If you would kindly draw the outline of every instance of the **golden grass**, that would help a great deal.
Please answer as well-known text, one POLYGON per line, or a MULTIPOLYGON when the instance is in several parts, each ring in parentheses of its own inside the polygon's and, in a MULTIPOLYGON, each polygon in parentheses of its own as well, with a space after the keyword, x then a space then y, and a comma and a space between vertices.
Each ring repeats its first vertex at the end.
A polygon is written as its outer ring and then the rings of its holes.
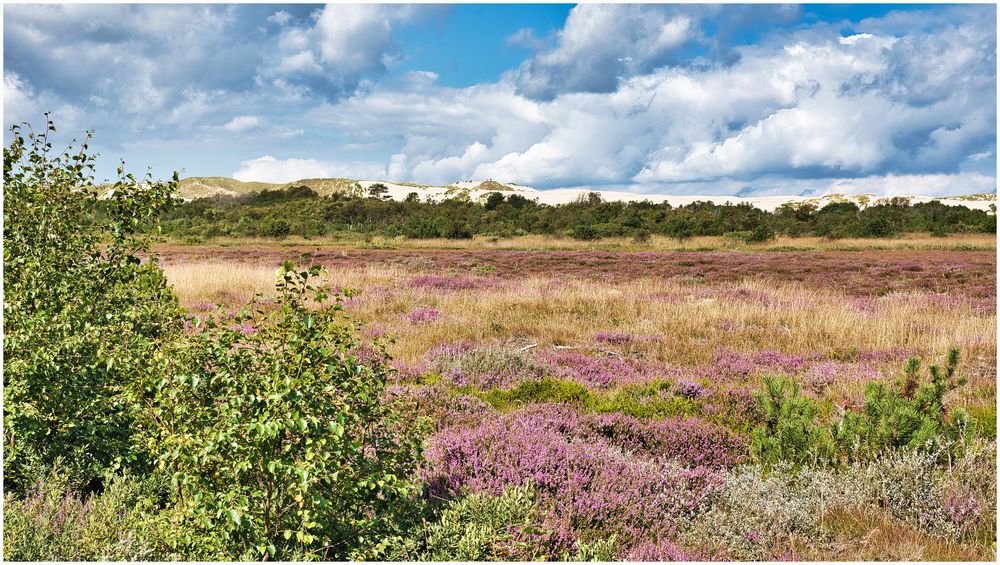
POLYGON ((929 535, 915 528, 892 520, 885 512, 851 509, 833 509, 824 516, 825 531, 833 539, 823 547, 805 546, 797 547, 796 558, 802 560, 825 561, 995 561, 996 550, 979 544, 961 544, 929 535))
MULTIPOLYGON (((616 284, 589 280, 534 277, 505 282, 502 288, 449 291, 411 287, 406 283, 420 273, 397 266, 368 266, 338 270, 330 274, 330 283, 360 290, 360 304, 350 311, 359 322, 387 329, 398 339, 390 351, 398 358, 411 362, 441 343, 522 339, 544 346, 590 344, 596 331, 617 331, 660 338, 654 342, 635 346, 629 353, 682 366, 709 363, 714 349, 722 347, 739 351, 773 350, 794 353, 903 348, 929 355, 941 355, 950 347, 961 347, 966 358, 995 355, 996 316, 961 307, 945 307, 913 300, 913 295, 891 295, 881 299, 878 314, 864 313, 853 306, 850 298, 839 292, 810 288, 797 284, 745 280, 740 286, 750 291, 764 293, 778 306, 701 294, 722 287, 658 279, 644 279, 616 284), (439 323, 409 324, 404 315, 417 306, 433 307, 443 314, 439 323)), ((216 301, 227 307, 239 306, 257 292, 272 293, 275 278, 273 266, 203 262, 165 266, 167 275, 185 306, 216 301)))
MULTIPOLYGON (((909 234, 896 238, 872 239, 848 239, 832 240, 816 237, 793 238, 782 236, 769 243, 752 245, 724 237, 710 236, 692 238, 683 242, 662 236, 652 236, 648 242, 637 242, 630 238, 609 238, 593 241, 582 241, 552 236, 534 235, 505 238, 478 236, 469 240, 432 239, 416 240, 403 237, 392 237, 339 234, 341 235, 308 239, 296 236, 280 239, 258 238, 215 238, 205 242, 208 246, 230 247, 244 245, 303 246, 332 246, 363 249, 374 248, 415 249, 518 250, 635 251, 674 251, 681 250, 748 251, 813 250, 822 251, 899 250, 996 250, 996 236, 991 234, 958 234, 936 238, 926 234, 909 234)), ((168 240, 172 243, 182 243, 183 240, 168 240)))

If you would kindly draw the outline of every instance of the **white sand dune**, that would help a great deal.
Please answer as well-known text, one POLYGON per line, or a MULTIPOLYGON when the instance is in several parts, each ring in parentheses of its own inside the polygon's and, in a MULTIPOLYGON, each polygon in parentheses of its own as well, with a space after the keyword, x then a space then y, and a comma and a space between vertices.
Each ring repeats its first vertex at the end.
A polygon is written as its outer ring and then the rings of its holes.
MULTIPOLYGON (((763 210, 772 211, 786 203, 793 202, 812 202, 821 206, 832 201, 852 201, 862 206, 875 203, 882 198, 870 194, 811 196, 798 196, 794 195, 745 197, 726 195, 676 195, 614 191, 596 191, 606 201, 637 202, 647 200, 654 203, 668 202, 673 206, 682 206, 698 201, 719 204, 729 203, 734 204, 746 203, 763 210)), ((484 199, 492 190, 476 190, 482 181, 462 180, 446 187, 441 186, 417 187, 378 180, 364 180, 358 182, 366 191, 372 184, 381 183, 388 187, 388 195, 395 200, 403 200, 411 193, 417 193, 422 201, 431 198, 438 200, 465 194, 472 200, 484 199)), ((510 192, 541 203, 552 205, 569 203, 587 195, 590 190, 578 189, 560 189, 540 190, 525 186, 506 184, 510 192)), ((922 196, 907 197, 913 204, 937 200, 947 205, 961 205, 972 209, 989 210, 991 205, 997 202, 994 194, 991 198, 975 199, 947 198, 934 198, 922 196)))

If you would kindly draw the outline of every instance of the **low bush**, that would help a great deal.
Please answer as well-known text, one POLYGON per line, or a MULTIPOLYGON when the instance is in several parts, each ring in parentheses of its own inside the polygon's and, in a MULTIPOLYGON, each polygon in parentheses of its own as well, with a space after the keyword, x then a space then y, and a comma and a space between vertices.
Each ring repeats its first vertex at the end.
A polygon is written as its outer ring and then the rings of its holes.
POLYGON ((524 381, 511 389, 493 389, 478 395, 484 400, 499 410, 508 410, 527 404, 548 402, 553 403, 581 402, 589 398, 590 394, 586 388, 573 381, 550 378, 524 381))
POLYGON ((819 408, 814 400, 800 395, 798 387, 793 381, 781 378, 765 377, 763 390, 757 396, 759 409, 764 423, 752 432, 751 451, 755 461, 766 464, 776 464, 786 460, 797 466, 821 463, 829 460, 833 453, 833 443, 828 430, 815 422, 819 408))
POLYGON ((421 437, 401 416, 382 403, 380 398, 389 370, 374 355, 362 363, 352 327, 342 316, 339 300, 330 306, 325 289, 313 286, 310 279, 320 274, 318 266, 298 272, 288 263, 279 272, 276 307, 253 306, 222 326, 209 319, 191 339, 157 355, 158 369, 144 380, 138 418, 145 430, 146 447, 172 482, 173 501, 169 513, 170 548, 185 558, 315 558, 342 559, 357 556, 408 526, 418 486, 414 482, 421 437))
POLYGON ((857 460, 870 460, 889 450, 905 448, 936 452, 949 456, 960 450, 975 428, 964 410, 946 408, 944 400, 945 395, 965 383, 965 378, 955 375, 959 360, 959 350, 951 349, 947 357, 947 364, 943 369, 935 365, 928 366, 928 381, 920 383, 920 360, 912 357, 907 363, 903 380, 894 388, 880 382, 871 382, 866 386, 862 408, 858 411, 844 410, 828 427, 816 421, 821 408, 816 401, 800 395, 797 384, 789 380, 770 377, 764 378, 764 388, 757 396, 764 423, 753 431, 751 449, 756 461, 766 464, 788 461, 797 466, 805 464, 840 464, 857 460))
POLYGON ((959 360, 959 349, 951 349, 947 357, 947 363, 943 369, 935 365, 928 366, 928 381, 920 383, 920 359, 912 358, 908 361, 902 382, 895 388, 879 382, 869 383, 865 389, 863 406, 860 412, 847 411, 834 426, 833 435, 842 453, 851 458, 869 458, 883 450, 904 447, 934 450, 957 445, 956 440, 967 435, 969 428, 968 414, 962 409, 947 409, 944 400, 946 394, 966 383, 966 378, 955 375, 959 360))
POLYGON ((157 510, 154 503, 156 493, 150 482, 127 476, 108 477, 102 493, 87 495, 73 489, 68 483, 69 474, 58 463, 49 474, 39 480, 22 495, 9 493, 4 497, 3 530, 4 559, 11 561, 146 561, 166 558, 159 551, 155 527, 146 515, 157 510))
POLYGON ((411 561, 529 561, 543 557, 547 554, 531 544, 532 535, 541 532, 540 516, 534 490, 530 484, 511 486, 498 496, 483 493, 471 494, 445 504, 438 517, 416 529, 415 536, 396 541, 387 548, 384 556, 386 560, 411 561))

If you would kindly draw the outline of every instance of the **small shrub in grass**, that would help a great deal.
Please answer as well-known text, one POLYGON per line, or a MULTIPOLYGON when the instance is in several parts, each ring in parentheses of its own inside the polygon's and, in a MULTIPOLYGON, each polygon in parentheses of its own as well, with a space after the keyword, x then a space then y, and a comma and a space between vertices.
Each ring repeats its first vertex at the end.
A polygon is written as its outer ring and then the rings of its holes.
POLYGON ((416 529, 414 536, 396 541, 387 547, 384 556, 386 560, 415 561, 526 561, 541 558, 548 554, 542 546, 531 543, 539 540, 533 535, 541 532, 541 519, 533 487, 529 484, 508 487, 499 495, 473 493, 445 504, 437 518, 416 529))
POLYGON ((459 386, 475 386, 481 389, 508 388, 519 386, 525 382, 542 378, 547 373, 547 368, 530 357, 514 348, 500 344, 478 346, 467 345, 443 346, 437 348, 430 353, 429 369, 439 373, 451 382, 459 386))
POLYGON ((275 308, 247 307, 235 322, 255 326, 259 331, 247 333, 208 321, 204 330, 157 357, 158 367, 142 384, 139 419, 147 431, 144 440, 159 469, 172 479, 172 498, 166 526, 171 547, 182 558, 274 559, 363 557, 368 549, 406 527, 418 488, 414 482, 420 439, 403 417, 382 403, 381 394, 390 369, 371 355, 363 365, 352 326, 342 317, 340 304, 326 305, 327 293, 310 281, 321 273, 318 267, 298 272, 288 263, 279 270, 275 308))
POLYGON ((101 494, 83 494, 71 488, 67 481, 68 474, 57 465, 46 477, 39 480, 22 495, 8 493, 4 500, 3 525, 4 559, 11 561, 135 561, 163 559, 167 556, 157 552, 156 534, 151 523, 146 520, 146 514, 155 510, 149 481, 143 482, 133 477, 112 477, 105 480, 105 488, 101 494))
POLYGON ((586 397, 585 402, 588 409, 601 413, 619 413, 639 418, 663 418, 679 416, 696 416, 701 414, 701 409, 698 401, 683 395, 683 390, 676 390, 666 381, 654 381, 648 384, 624 386, 607 391, 593 392, 586 397))
POLYGON ((788 461, 796 465, 813 464, 830 459, 833 453, 833 444, 828 430, 814 423, 819 410, 815 401, 799 394, 798 386, 792 381, 780 378, 765 377, 763 390, 757 396, 759 410, 763 417, 763 425, 755 429, 752 434, 751 449, 754 459, 765 464, 776 464, 782 461, 788 461))
POLYGON ((766 464, 788 461, 796 465, 827 463, 841 464, 857 460, 869 460, 888 450, 907 448, 934 452, 943 457, 956 456, 970 435, 970 422, 967 413, 960 409, 949 410, 945 405, 943 396, 965 383, 965 379, 955 375, 959 359, 958 349, 951 349, 945 369, 933 365, 928 368, 929 382, 920 383, 920 361, 914 357, 907 364, 904 377, 897 388, 878 382, 871 382, 865 387, 864 401, 860 411, 846 410, 829 426, 822 426, 816 422, 821 407, 814 400, 801 396, 795 383, 785 379, 765 377, 763 390, 758 394, 758 405, 763 417, 763 425, 756 428, 752 435, 752 453, 757 461, 766 464))
POLYGON ((481 398, 498 409, 503 410, 534 403, 557 403, 580 402, 590 397, 586 388, 572 381, 550 378, 544 378, 539 380, 531 380, 522 382, 514 388, 508 389, 494 389, 481 394, 481 398))
POLYGON ((965 378, 955 375, 959 360, 959 349, 951 349, 944 369, 932 364, 928 369, 928 382, 920 383, 920 360, 912 357, 907 363, 904 377, 897 388, 878 382, 869 383, 865 389, 863 406, 860 412, 846 411, 834 428, 834 436, 841 450, 851 458, 869 458, 882 450, 903 447, 938 450, 944 445, 959 447, 957 440, 967 435, 969 428, 968 414, 962 409, 949 410, 944 404, 944 395, 966 383, 965 378))

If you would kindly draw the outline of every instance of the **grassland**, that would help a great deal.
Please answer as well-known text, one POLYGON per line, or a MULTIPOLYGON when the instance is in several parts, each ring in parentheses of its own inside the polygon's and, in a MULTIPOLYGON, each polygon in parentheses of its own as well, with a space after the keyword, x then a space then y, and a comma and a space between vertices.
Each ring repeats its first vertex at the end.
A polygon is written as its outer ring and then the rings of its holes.
MULTIPOLYGON (((973 236, 830 242, 793 240, 745 250, 719 240, 584 243, 528 238, 513 241, 429 242, 355 242, 334 247, 317 242, 215 242, 211 246, 167 244, 156 250, 182 303, 194 316, 228 317, 254 294, 271 294, 276 266, 301 254, 328 267, 331 284, 359 291, 343 305, 369 339, 385 342, 398 374, 389 394, 410 399, 414 411, 438 422, 426 454, 431 468, 451 470, 436 478, 496 493, 519 473, 502 465, 533 469, 535 481, 554 481, 547 519, 568 529, 566 544, 582 531, 561 521, 563 488, 582 489, 587 505, 613 505, 600 523, 604 527, 646 508, 626 476, 618 486, 569 486, 541 471, 563 465, 540 460, 541 453, 563 453, 559 460, 572 461, 627 457, 627 465, 651 464, 664 456, 648 445, 625 447, 654 430, 721 429, 734 443, 683 444, 665 456, 722 470, 723 494, 678 527, 674 541, 622 546, 616 558, 655 559, 980 560, 993 558, 995 550, 996 286, 995 239, 973 236), (960 347, 967 384, 947 395, 948 407, 966 409, 974 419, 977 455, 946 469, 918 458, 809 475, 756 476, 743 453, 749 431, 759 423, 753 397, 767 374, 791 378, 820 406, 822 420, 860 407, 869 382, 896 383, 909 356, 940 364, 949 347, 960 347), (902 490, 909 479, 920 494, 901 502, 872 485, 898 484, 902 490), (632 428, 623 435, 595 436, 580 430, 621 421, 632 428), (958 513, 952 493, 959 483, 976 511, 958 513), (919 517, 929 512, 946 517, 936 521, 919 517), (546 435, 553 424, 565 435, 546 435), (751 500, 743 509, 731 498, 751 500), (690 450, 712 453, 707 460, 690 450)), ((659 518, 619 530, 634 540, 647 536, 659 518)), ((591 517, 592 506, 575 510, 591 517)))

